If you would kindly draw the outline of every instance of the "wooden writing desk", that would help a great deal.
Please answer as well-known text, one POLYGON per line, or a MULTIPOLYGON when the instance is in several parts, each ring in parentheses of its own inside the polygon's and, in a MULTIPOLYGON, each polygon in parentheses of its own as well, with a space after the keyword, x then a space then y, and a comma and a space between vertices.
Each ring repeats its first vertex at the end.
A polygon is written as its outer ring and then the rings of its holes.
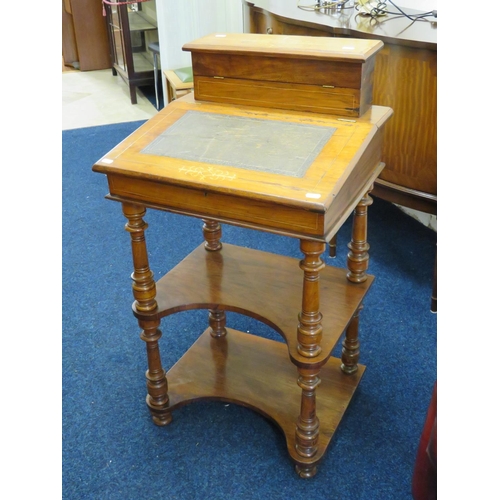
POLYGON ((215 399, 245 405, 270 418, 283 430, 290 455, 301 477, 313 476, 364 372, 364 367, 359 364, 358 314, 373 277, 367 274, 368 248, 366 233, 367 207, 371 202, 368 192, 381 170, 382 130, 393 110, 373 106, 362 117, 353 119, 323 114, 196 101, 192 94, 174 101, 96 163, 93 169, 108 176, 109 199, 121 202, 132 242, 134 310, 148 350, 147 403, 157 426, 170 423, 173 409, 200 399, 215 399), (149 267, 144 218, 147 207, 202 218, 204 242, 157 283, 149 267), (208 310, 208 328, 167 374, 162 367, 159 348, 161 318, 177 312, 201 308, 208 310), (304 258, 300 260, 221 243, 221 222, 298 238, 304 258), (325 266, 321 257, 326 244, 354 210, 353 233, 346 270, 325 266), (226 328, 225 310, 248 315, 273 327, 284 338, 284 344, 226 328), (345 332, 342 359, 331 358, 332 350, 345 332))

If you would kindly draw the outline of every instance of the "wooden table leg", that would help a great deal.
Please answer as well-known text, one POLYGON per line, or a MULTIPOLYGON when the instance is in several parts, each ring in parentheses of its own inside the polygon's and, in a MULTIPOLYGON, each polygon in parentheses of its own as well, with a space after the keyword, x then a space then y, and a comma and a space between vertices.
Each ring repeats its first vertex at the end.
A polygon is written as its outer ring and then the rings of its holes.
POLYGON ((170 423, 172 419, 169 407, 168 386, 165 372, 162 366, 158 342, 161 336, 160 325, 160 320, 153 316, 149 319, 147 315, 157 310, 156 295, 156 287, 152 272, 149 267, 149 263, 144 232, 148 224, 143 220, 146 210, 143 206, 134 204, 122 203, 123 212, 128 221, 125 227, 130 234, 131 238, 134 271, 132 275, 133 283, 132 287, 135 300, 134 307, 138 319, 139 327, 142 328, 141 337, 146 343, 147 350, 148 368, 146 374, 148 395, 146 400, 155 424, 162 426, 170 423))
POLYGON ((320 299, 319 295, 319 273, 325 266, 321 256, 325 249, 325 243, 307 240, 300 240, 300 249, 304 254, 305 258, 300 261, 300 268, 304 271, 302 305, 302 310, 299 316, 299 324, 297 329, 298 347, 298 352, 302 355, 309 358, 317 356, 321 351, 320 343, 322 336, 322 324, 321 326, 322 315, 319 310, 320 299))
MULTIPOLYGON (((368 216, 368 207, 373 203, 373 199, 368 195, 373 186, 360 201, 356 207, 354 212, 351 241, 348 245, 349 251, 347 258, 347 266, 349 270, 347 274, 347 279, 354 283, 361 283, 366 281, 369 261, 369 255, 368 251, 370 247, 367 240, 368 216)), ((353 374, 358 370, 359 350, 359 314, 363 307, 361 303, 346 330, 345 338, 343 342, 341 370, 347 374, 353 374)))
POLYGON ((360 345, 359 342, 359 314, 363 307, 362 303, 354 315, 346 330, 345 338, 343 342, 342 357, 341 355, 342 363, 341 368, 344 373, 349 374, 353 374, 358 370, 359 350, 360 345))
POLYGON ((216 221, 208 219, 203 219, 204 224, 203 227, 203 234, 205 241, 205 249, 208 251, 219 251, 222 247, 221 238, 222 234, 222 230, 220 224, 216 221))
MULTIPOLYGON (((300 261, 300 268, 304 271, 303 285, 302 310, 299 316, 299 324, 297 330, 299 353, 308 358, 313 358, 321 352, 322 324, 321 325, 322 315, 320 311, 320 299, 319 276, 320 272, 325 266, 321 256, 325 249, 325 243, 306 240, 300 240, 300 246, 305 258, 300 261)), ((306 367, 298 367, 299 376, 298 384, 302 391, 300 413, 296 424, 295 443, 295 448, 300 457, 311 458, 317 453, 317 447, 319 432, 319 421, 316 415, 316 389, 320 382, 319 373, 320 369, 316 366, 306 367)), ((314 476, 316 472, 316 463, 296 464, 296 471, 300 476, 305 478, 314 476)))
POLYGON ((224 310, 214 309, 209 309, 209 324, 211 328, 211 332, 210 333, 213 338, 218 338, 226 336, 227 332, 226 327, 226 314, 224 310))
POLYGON ((368 207, 373 203, 373 199, 369 195, 370 189, 360 201, 354 211, 351 242, 348 245, 349 250, 347 258, 347 266, 349 270, 347 274, 347 279, 354 283, 360 283, 366 281, 367 277, 366 272, 368 270, 369 258, 368 251, 370 247, 367 241, 367 219, 368 207))
MULTIPOLYGON (((302 391, 300 414, 296 424, 295 443, 295 449, 300 456, 306 458, 311 458, 317 453, 320 422, 316 415, 316 389, 321 382, 319 375, 320 370, 318 367, 310 368, 299 368, 298 369, 299 375, 298 384, 302 391)), ((318 470, 315 462, 311 464, 296 464, 296 471, 302 478, 308 478, 314 476, 318 470)))
MULTIPOLYGON (((219 251, 222 247, 221 239, 222 235, 222 230, 220 224, 216 221, 208 219, 203 219, 204 223, 203 228, 203 234, 205 241, 205 250, 212 252, 219 251)), ((209 309, 209 324, 211 328, 211 336, 214 338, 219 338, 225 336, 227 333, 226 328, 226 314, 224 310, 220 309, 209 309)))

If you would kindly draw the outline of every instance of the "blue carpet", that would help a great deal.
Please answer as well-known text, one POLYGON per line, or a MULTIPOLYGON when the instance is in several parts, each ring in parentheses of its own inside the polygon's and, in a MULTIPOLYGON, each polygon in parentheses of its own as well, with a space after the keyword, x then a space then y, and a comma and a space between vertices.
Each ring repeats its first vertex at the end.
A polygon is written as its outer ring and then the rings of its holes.
MULTIPOLYGON (((369 211, 370 273, 376 276, 360 317, 361 361, 367 368, 361 384, 314 478, 306 481, 296 476, 280 431, 262 416, 246 408, 212 401, 193 404, 174 412, 174 422, 163 429, 152 424, 145 402, 146 350, 131 310, 132 297, 130 277, 132 266, 129 238, 119 204, 103 199, 108 192, 105 176, 91 172, 91 165, 143 122, 130 123, 63 131, 63 498, 68 500, 217 499, 316 499, 370 500, 411 499, 411 480, 417 447, 436 376, 436 315, 430 313, 430 306, 436 234, 383 200, 376 199, 369 211)), ((146 214, 149 261, 157 279, 162 276, 202 241, 200 220, 151 210, 146 214)), ((163 336, 161 345, 164 367, 168 370, 206 327, 206 311, 193 311, 170 316, 162 323, 163 336)), ((223 241, 301 258, 297 240, 223 225, 223 241)), ((279 340, 278 335, 256 321, 234 314, 228 314, 228 326, 279 340)), ((350 220, 338 234, 338 258, 327 260, 328 265, 344 266, 350 233, 350 220)))

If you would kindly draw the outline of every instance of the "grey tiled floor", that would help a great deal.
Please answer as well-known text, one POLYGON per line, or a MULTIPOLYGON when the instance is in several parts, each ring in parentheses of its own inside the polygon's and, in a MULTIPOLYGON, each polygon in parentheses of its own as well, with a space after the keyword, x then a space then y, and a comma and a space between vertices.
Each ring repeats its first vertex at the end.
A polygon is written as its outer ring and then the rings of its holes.
POLYGON ((155 108, 138 90, 137 95, 137 104, 131 105, 128 85, 118 76, 113 76, 110 69, 94 71, 62 71, 62 130, 148 119, 158 112, 155 108))

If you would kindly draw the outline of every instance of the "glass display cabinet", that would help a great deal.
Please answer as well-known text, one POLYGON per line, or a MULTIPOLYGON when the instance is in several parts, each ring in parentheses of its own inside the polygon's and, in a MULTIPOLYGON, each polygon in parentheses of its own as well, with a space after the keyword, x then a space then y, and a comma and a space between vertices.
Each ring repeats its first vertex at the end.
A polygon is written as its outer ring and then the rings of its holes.
POLYGON ((153 54, 148 48, 149 43, 158 42, 158 32, 156 18, 155 1, 129 4, 117 2, 116 4, 104 3, 106 13, 112 63, 112 70, 114 75, 120 75, 130 88, 131 104, 137 104, 137 86, 154 85, 154 62, 153 54), (153 4, 147 6, 142 4, 153 4))

